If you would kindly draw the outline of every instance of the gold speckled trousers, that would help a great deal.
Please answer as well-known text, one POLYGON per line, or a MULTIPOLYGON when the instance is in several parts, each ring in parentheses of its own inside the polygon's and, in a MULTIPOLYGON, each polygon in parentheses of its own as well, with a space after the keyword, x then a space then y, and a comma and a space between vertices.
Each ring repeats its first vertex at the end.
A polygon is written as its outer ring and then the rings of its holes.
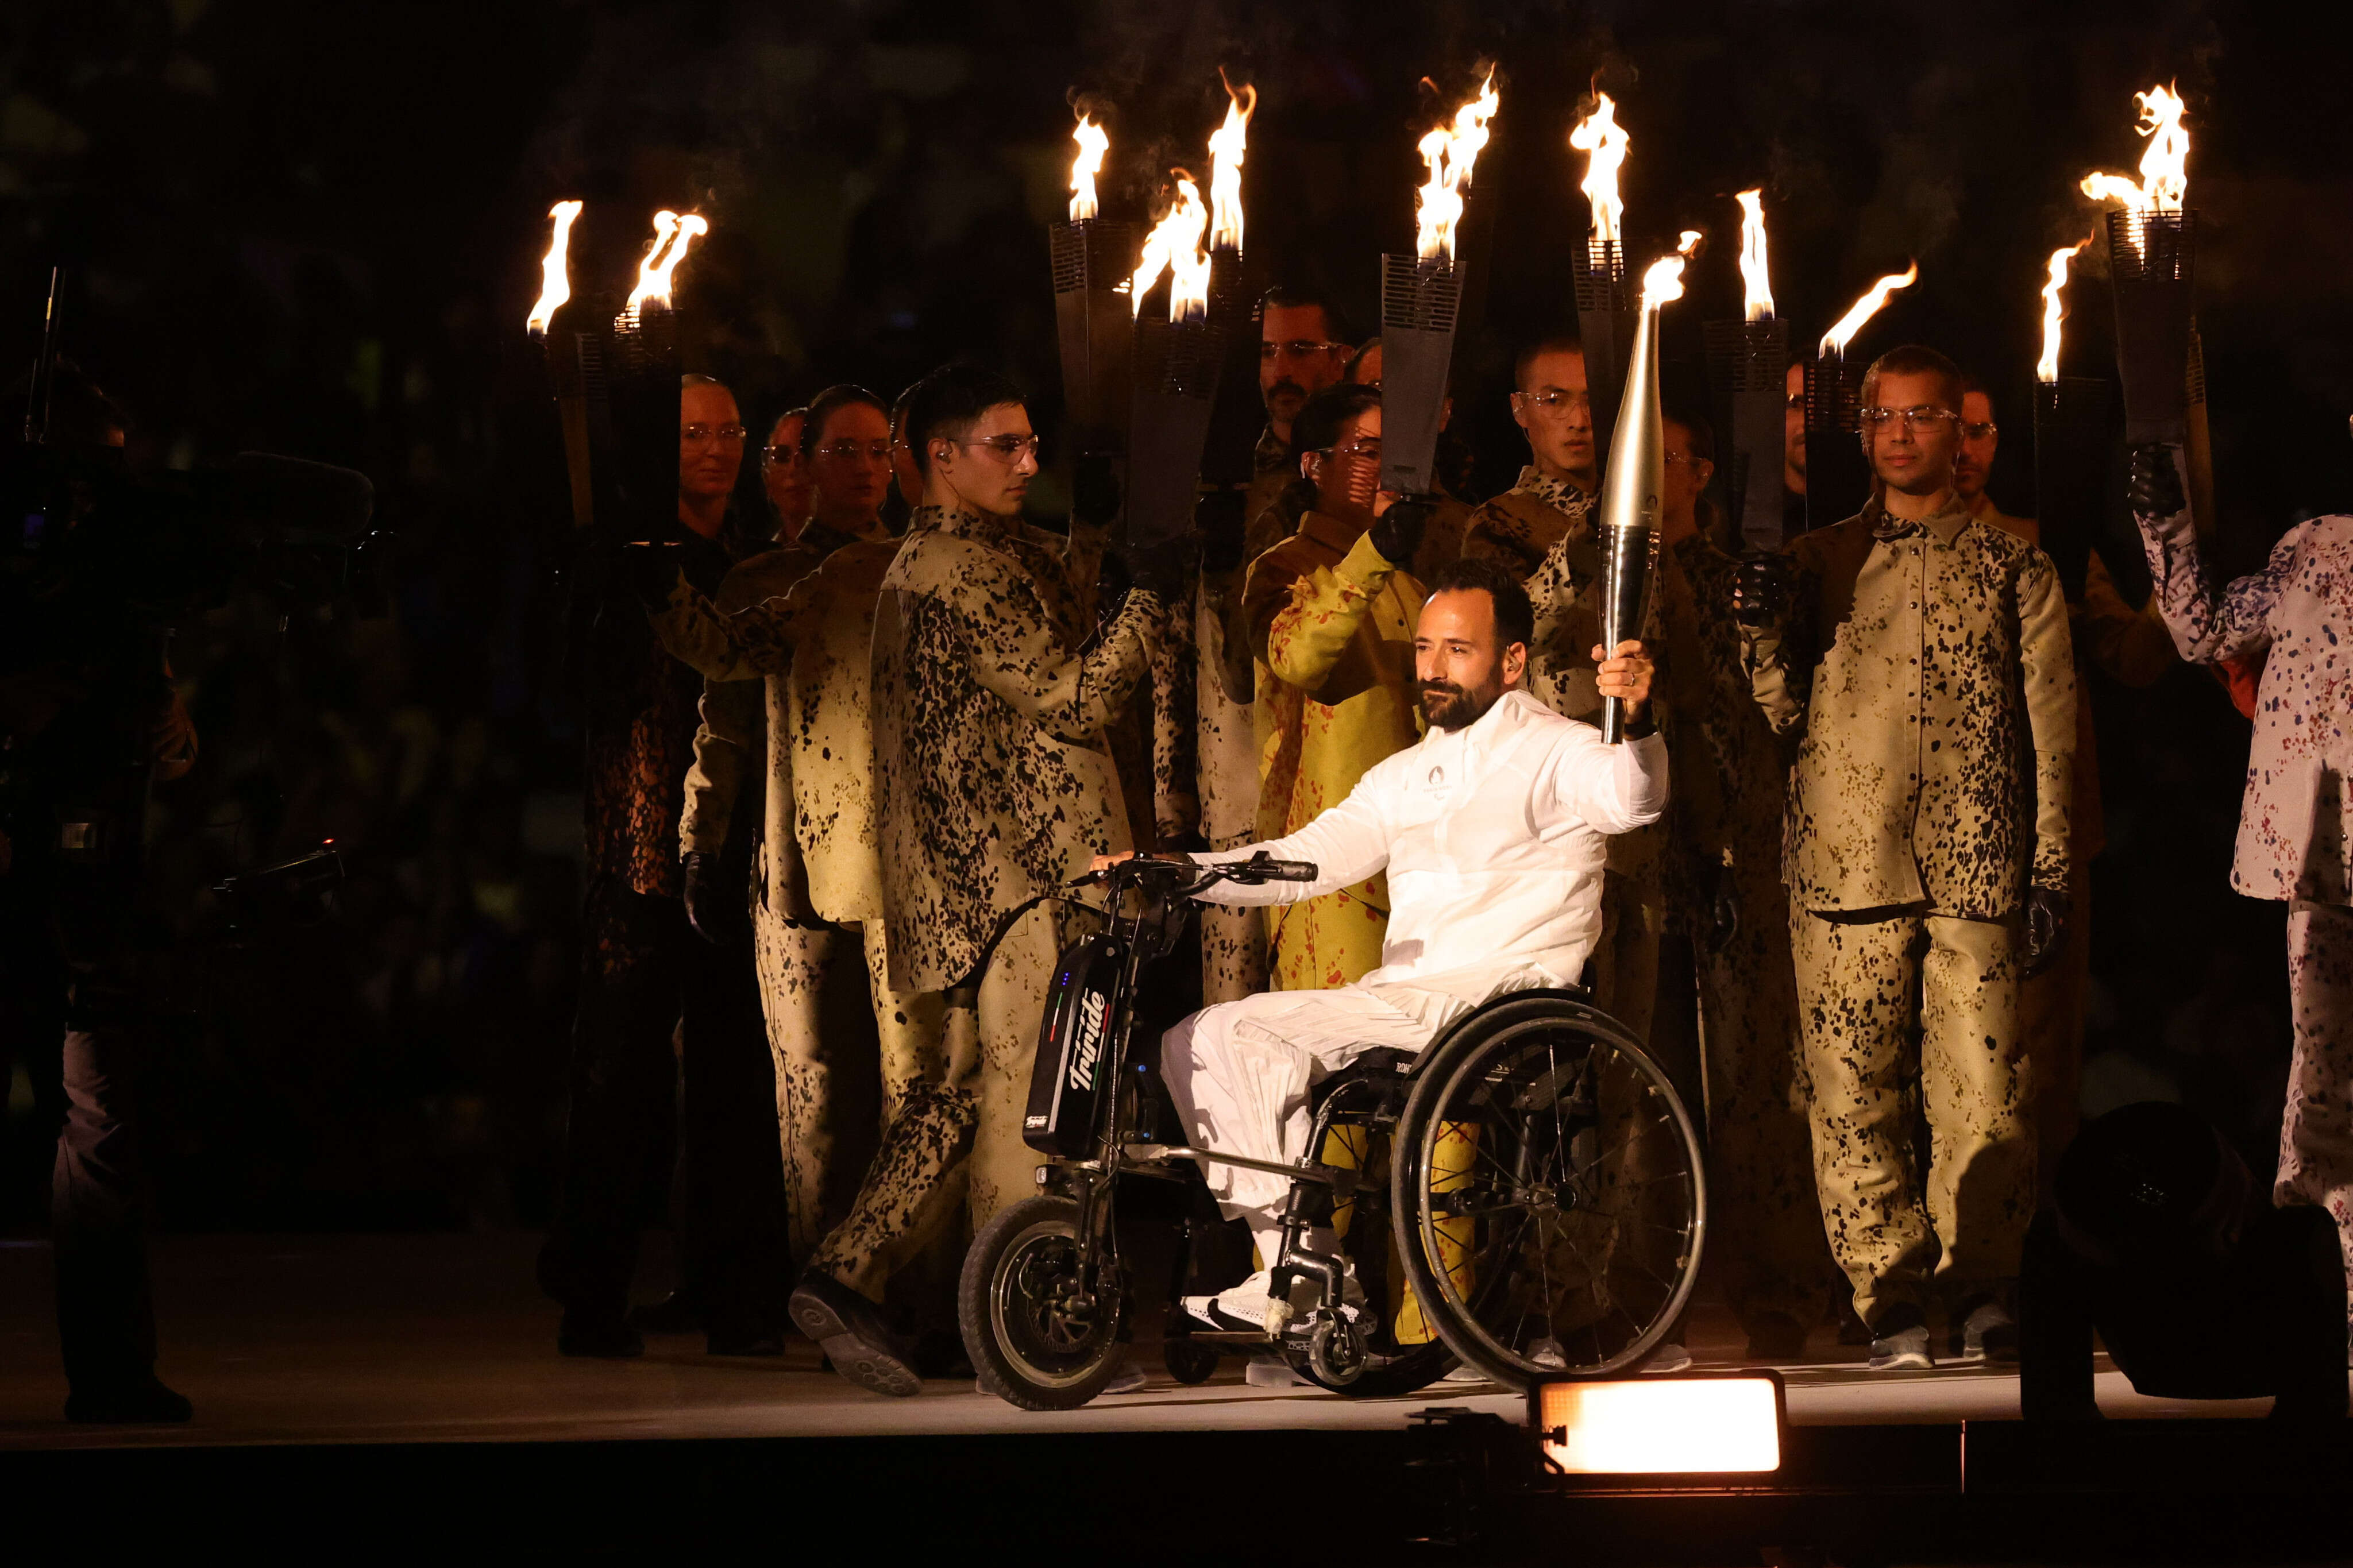
POLYGON ((2001 1289, 2016 1272, 2033 1200, 2035 1151, 2019 999, 2021 945, 2017 922, 1967 920, 1914 910, 1813 911, 1791 910, 1790 931, 1806 1052, 1816 1183, 1831 1250, 1852 1285, 1857 1314, 1874 1326, 1895 1305, 1928 1306, 1931 1287, 1951 1302, 2001 1289), (1926 1172, 1916 1168, 1917 1127, 1925 1115, 1929 1153, 1926 1172))
POLYGON ((2295 1047, 2274 1192, 2274 1202, 2308 1204, 2325 1208, 2335 1220, 2348 1261, 2348 1287, 2353 1287, 2353 908, 2300 900, 2293 901, 2286 928, 2295 1047))

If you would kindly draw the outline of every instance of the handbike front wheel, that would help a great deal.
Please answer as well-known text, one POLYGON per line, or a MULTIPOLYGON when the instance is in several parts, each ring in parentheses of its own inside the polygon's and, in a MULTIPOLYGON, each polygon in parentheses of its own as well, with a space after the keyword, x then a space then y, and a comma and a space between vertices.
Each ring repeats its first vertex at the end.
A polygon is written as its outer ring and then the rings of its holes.
POLYGON ((1081 1278, 1077 1204, 1066 1198, 1039 1195, 1011 1205, 992 1218, 976 1237, 961 1272, 958 1295, 959 1330, 982 1386, 1016 1406, 1036 1410, 1072 1409, 1090 1402, 1106 1385, 1117 1366, 1124 1305, 1114 1284, 1081 1278))
POLYGON ((1664 1340, 1685 1309, 1697 1274, 1705 1226, 1704 1164, 1693 1119, 1663 1072, 1620 1024, 1573 996, 1534 994, 1490 1005, 1437 1047, 1419 1070, 1398 1128, 1395 1191, 1398 1253, 1439 1335, 1466 1362, 1505 1384, 1524 1387, 1544 1375, 1600 1376, 1638 1368, 1664 1340), (1441 1232, 1454 1242, 1451 1267, 1432 1267, 1441 1232))

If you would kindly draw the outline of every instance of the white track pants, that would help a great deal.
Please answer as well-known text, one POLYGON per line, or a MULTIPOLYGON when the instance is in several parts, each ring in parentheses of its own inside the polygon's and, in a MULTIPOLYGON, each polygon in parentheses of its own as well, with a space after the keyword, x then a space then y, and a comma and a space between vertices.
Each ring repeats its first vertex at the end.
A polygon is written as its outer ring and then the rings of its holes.
MULTIPOLYGON (((1328 990, 1272 992, 1210 1006, 1183 1020, 1163 1037, 1162 1071, 1192 1146, 1293 1163, 1304 1154, 1312 1127, 1310 1087, 1374 1047, 1419 1050, 1434 1037, 1432 1026, 1358 987, 1328 990)), ((1280 1215, 1291 1184, 1280 1175, 1217 1163, 1201 1166, 1224 1214, 1248 1222, 1266 1262, 1276 1257, 1280 1215)))

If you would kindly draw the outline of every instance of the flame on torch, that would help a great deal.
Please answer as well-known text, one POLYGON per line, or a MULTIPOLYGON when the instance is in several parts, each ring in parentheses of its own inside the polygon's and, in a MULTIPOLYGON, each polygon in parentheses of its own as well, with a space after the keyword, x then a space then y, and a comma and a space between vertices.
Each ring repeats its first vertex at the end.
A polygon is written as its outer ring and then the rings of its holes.
POLYGON ((570 299, 567 265, 569 233, 584 205, 579 199, 556 203, 549 213, 554 223, 550 247, 543 261, 543 281, 542 294, 527 317, 527 329, 533 337, 544 336, 555 310, 570 299))
POLYGON ((1842 356, 1849 342, 1866 322, 1879 311, 1894 290, 1912 285, 1918 278, 1916 260, 1908 267, 1906 273, 1882 277, 1820 340, 1819 353, 1821 357, 1842 356))
POLYGON ((2135 212, 2179 212, 2186 197, 2186 164, 2190 142, 2181 121, 2187 104, 2170 87, 2158 86, 2135 96, 2139 108, 2139 133, 2150 142, 2139 164, 2142 178, 2138 185, 2123 176, 2100 173, 2088 174, 2080 184, 2084 195, 2095 200, 2116 200, 2135 212))
POLYGON ((1641 286, 1641 309, 1646 311, 1654 310, 1684 296, 1683 276, 1686 261, 1693 254, 1703 237, 1701 231, 1682 231, 1677 253, 1656 260, 1644 273, 1641 286))
POLYGON ((1208 142, 1212 160, 1210 247, 1239 250, 1242 247, 1244 225, 1240 189, 1240 171, 1244 159, 1249 121, 1254 112, 1258 96, 1254 85, 1236 89, 1219 70, 1230 100, 1225 121, 1208 142))
POLYGON ((1761 188, 1739 193, 1736 198, 1743 211, 1742 241, 1739 267, 1744 284, 1746 321, 1767 321, 1774 316, 1774 302, 1770 287, 1766 228, 1761 205, 1761 188))
POLYGON ((1078 148, 1072 163, 1070 184, 1073 194, 1069 205, 1070 222, 1078 223, 1096 218, 1099 209, 1095 180, 1109 147, 1107 132, 1092 121, 1090 113, 1082 112, 1072 135, 1078 148))
POLYGON ((1203 319, 1207 312, 1210 264, 1201 244, 1210 218, 1193 177, 1182 168, 1171 171, 1176 192, 1170 208, 1146 237, 1130 289, 1134 310, 1139 315, 1145 297, 1165 268, 1172 275, 1168 318, 1172 322, 1203 319))
POLYGON ((697 214, 681 216, 663 210, 654 215, 655 241, 640 266, 637 286, 627 301, 623 315, 634 321, 647 302, 670 305, 673 274, 692 239, 708 232, 708 223, 697 214))
POLYGON ((2067 280, 2070 259, 2089 243, 2089 238, 2053 251, 2049 258, 2047 281, 2042 291, 2044 303, 2042 321, 2042 348, 2037 369, 2038 381, 2049 384, 2058 381, 2062 322, 2065 314, 2060 294, 2067 280))
POLYGON ((1606 94, 1597 93, 1597 108, 1572 130, 1568 139, 1571 148, 1589 153, 1587 175, 1581 185, 1591 209, 1593 240, 1614 242, 1620 240, 1623 207, 1618 190, 1619 172, 1630 148, 1630 137, 1616 121, 1614 101, 1606 94))
POLYGON ((1455 230, 1465 207, 1461 192, 1469 187, 1475 160, 1491 137, 1486 122, 1501 106, 1491 68, 1478 96, 1462 105, 1449 126, 1435 128, 1421 140, 1418 148, 1430 171, 1430 180, 1418 191, 1418 255, 1423 258, 1453 262, 1456 246, 1455 230))

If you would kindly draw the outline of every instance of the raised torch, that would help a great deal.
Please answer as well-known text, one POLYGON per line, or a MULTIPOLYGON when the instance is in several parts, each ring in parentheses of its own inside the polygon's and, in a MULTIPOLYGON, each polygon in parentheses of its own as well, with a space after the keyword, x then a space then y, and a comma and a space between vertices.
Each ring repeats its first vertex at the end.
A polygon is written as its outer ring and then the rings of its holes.
POLYGON ((1614 449, 1612 433, 1625 374, 1627 347, 1636 328, 1634 302, 1630 291, 1622 237, 1623 205, 1619 189, 1620 173, 1631 140, 1615 121, 1615 105, 1607 94, 1596 93, 1596 108, 1571 131, 1568 145, 1589 155, 1582 186, 1590 208, 1590 229, 1586 246, 1572 252, 1577 307, 1597 453, 1614 449))
POLYGON ((1087 113, 1082 113, 1073 133, 1076 149, 1071 170, 1068 222, 1051 225, 1050 241, 1056 317, 1069 431, 1076 453, 1115 458, 1124 450, 1134 336, 1129 270, 1135 247, 1134 226, 1100 216, 1096 181, 1109 146, 1107 132, 1087 113))
POLYGON ((1430 176, 1417 195, 1417 254, 1382 257, 1382 356, 1383 451, 1380 488, 1403 496, 1429 495, 1440 489, 1435 469, 1437 440, 1443 416, 1462 293, 1462 279, 1457 268, 1457 233, 1473 166, 1490 134, 1487 124, 1501 104, 1491 69, 1477 96, 1461 107, 1450 124, 1433 129, 1418 145, 1430 176))
POLYGON ((1173 195, 1168 211, 1147 236, 1131 285, 1131 308, 1135 311, 1127 490, 1121 542, 1145 549, 1177 537, 1192 525, 1197 483, 1224 354, 1226 332, 1209 321, 1210 258, 1201 246, 1210 217, 1194 177, 1182 168, 1172 171, 1173 195), (1164 271, 1169 276, 1166 319, 1145 309, 1146 302, 1164 271))
POLYGON ((1198 475, 1204 487, 1229 490, 1246 489, 1254 476, 1254 449, 1265 416, 1256 380, 1259 342, 1244 267, 1244 216, 1241 196, 1241 170, 1246 153, 1248 127, 1259 100, 1254 86, 1235 87, 1219 69, 1229 100, 1225 120, 1208 142, 1211 157, 1208 322, 1222 334, 1225 356, 1198 475))
POLYGON ((1777 317, 1771 290, 1760 189, 1737 195, 1743 215, 1740 268, 1744 284, 1745 308, 1743 320, 1709 321, 1704 328, 1706 357, 1715 399, 1727 416, 1731 452, 1724 491, 1726 510, 1746 550, 1778 552, 1784 542, 1785 403, 1788 358, 1787 324, 1777 317))
POLYGON ((624 512, 623 527, 648 530, 653 538, 670 538, 676 528, 678 420, 681 400, 681 357, 672 291, 676 271, 692 239, 708 232, 708 223, 698 215, 660 211, 654 217, 655 238, 639 265, 636 286, 612 324, 612 350, 607 368, 614 438, 616 490, 624 512))
POLYGON ((568 253, 572 230, 585 205, 577 199, 558 202, 551 208, 552 232, 549 247, 543 258, 543 289, 527 317, 527 332, 543 352, 552 394, 557 405, 575 525, 585 528, 593 521, 594 510, 589 407, 591 382, 601 395, 606 330, 591 310, 583 331, 582 312, 567 308, 572 300, 568 253))
POLYGON ((2060 375, 2061 342, 2064 309, 2061 292, 2067 282, 2070 260, 2090 242, 2086 239, 2052 252, 2043 289, 2042 338, 2033 397, 2034 472, 2041 548, 2052 559, 2069 600, 2081 599, 2094 523, 2103 512, 2107 467, 2110 389, 2104 380, 2060 375))
MULTIPOLYGON (((1657 343, 1659 310, 1683 294, 1683 262, 1701 236, 1686 230, 1679 253, 1655 261, 1643 276, 1626 379, 1603 478, 1599 519, 1605 547, 1600 589, 1603 657, 1608 658, 1621 642, 1640 636, 1646 623, 1648 594, 1660 545, 1660 514, 1664 476, 1664 445, 1657 343)), ((1605 698, 1602 727, 1604 742, 1615 744, 1624 739, 1625 720, 1621 700, 1605 698)))
POLYGON ((1820 339, 1815 356, 1805 363, 1803 381, 1808 529, 1811 531, 1842 521, 1858 511, 1872 490, 1872 474, 1861 443, 1860 397, 1862 366, 1847 364, 1846 351, 1855 335, 1882 309, 1891 293, 1917 280, 1918 269, 1915 261, 1905 274, 1882 276, 1820 339))

